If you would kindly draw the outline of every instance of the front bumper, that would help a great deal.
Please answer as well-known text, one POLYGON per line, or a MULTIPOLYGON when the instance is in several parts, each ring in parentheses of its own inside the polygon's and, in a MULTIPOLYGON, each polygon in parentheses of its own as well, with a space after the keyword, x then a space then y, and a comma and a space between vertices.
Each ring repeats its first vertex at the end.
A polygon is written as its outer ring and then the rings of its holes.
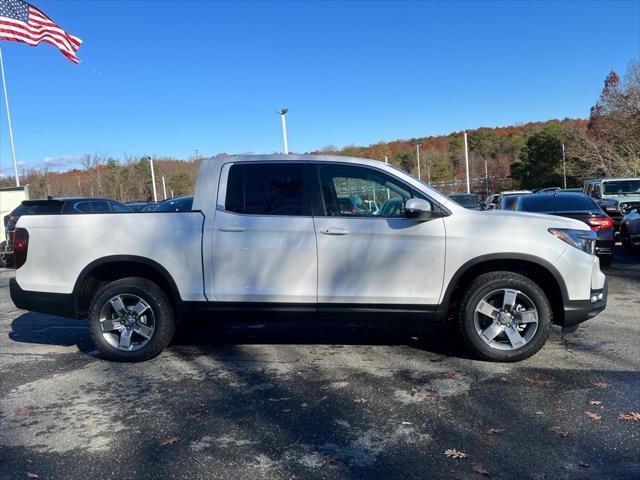
POLYGON ((52 315, 75 318, 76 314, 74 298, 72 294, 66 294, 42 292, 26 291, 20 287, 15 278, 11 278, 9 282, 11 299, 17 308, 30 311, 52 315))
POLYGON ((570 329, 575 326, 596 316, 606 308, 608 292, 608 280, 605 279, 603 288, 596 290, 592 289, 589 300, 576 300, 566 302, 564 306, 564 320, 562 324, 563 328, 570 329))

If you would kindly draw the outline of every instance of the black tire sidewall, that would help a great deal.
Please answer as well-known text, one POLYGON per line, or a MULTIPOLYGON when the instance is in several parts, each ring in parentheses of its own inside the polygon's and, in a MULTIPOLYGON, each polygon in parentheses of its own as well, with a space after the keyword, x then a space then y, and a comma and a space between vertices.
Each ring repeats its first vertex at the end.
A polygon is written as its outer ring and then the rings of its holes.
POLYGON ((131 277, 114 281, 99 289, 90 305, 88 319, 90 336, 96 348, 104 358, 115 361, 128 362, 134 362, 147 360, 156 356, 169 344, 175 332, 175 321, 172 309, 164 293, 154 282, 141 278, 131 277), (138 350, 127 352, 116 349, 103 337, 100 322, 100 312, 105 303, 111 298, 120 294, 133 294, 145 300, 149 305, 154 313, 155 327, 152 337, 146 345, 138 350))
POLYGON ((497 272, 493 274, 486 274, 479 277, 472 283, 461 305, 459 316, 459 326, 464 339, 468 346, 481 358, 485 360, 515 362, 530 357, 543 347, 548 337, 551 327, 552 311, 548 300, 542 289, 533 281, 519 274, 508 272, 497 272), (519 349, 504 351, 495 349, 486 344, 479 336, 475 330, 474 321, 475 308, 483 297, 491 292, 503 288, 509 288, 519 290, 529 297, 534 304, 538 312, 538 328, 533 338, 525 345, 519 349))

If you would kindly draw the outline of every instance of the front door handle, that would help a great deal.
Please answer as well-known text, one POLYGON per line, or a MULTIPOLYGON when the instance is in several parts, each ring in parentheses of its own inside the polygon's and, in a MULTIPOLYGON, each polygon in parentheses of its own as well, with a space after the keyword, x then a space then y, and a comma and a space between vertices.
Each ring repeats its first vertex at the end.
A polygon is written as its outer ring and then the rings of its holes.
POLYGON ((218 229, 223 232, 242 232, 246 231, 246 228, 238 226, 222 226, 218 228, 218 229))
POLYGON ((319 232, 325 235, 347 235, 350 233, 347 229, 341 228, 329 228, 322 230, 319 232))

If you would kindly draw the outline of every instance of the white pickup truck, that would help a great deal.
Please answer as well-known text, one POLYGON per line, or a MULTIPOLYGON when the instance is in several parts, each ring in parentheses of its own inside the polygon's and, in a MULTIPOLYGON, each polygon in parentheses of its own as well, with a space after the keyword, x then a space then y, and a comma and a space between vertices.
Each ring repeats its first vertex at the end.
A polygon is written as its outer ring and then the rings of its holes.
POLYGON ((202 161, 191 212, 182 212, 31 216, 20 217, 15 234, 16 276, 10 283, 11 297, 18 308, 88 320, 92 339, 107 359, 136 362, 154 357, 168 345, 180 320, 195 315, 219 321, 230 311, 288 312, 302 318, 306 314, 372 320, 382 317, 389 321, 456 322, 469 348, 484 360, 515 361, 531 356, 543 346, 554 323, 569 331, 606 308, 607 284, 594 252, 596 235, 584 223, 563 217, 501 211, 489 212, 467 210, 409 174, 377 161, 335 156, 275 155, 267 156, 233 156, 202 161), (359 197, 362 202, 339 202, 344 197, 359 197))

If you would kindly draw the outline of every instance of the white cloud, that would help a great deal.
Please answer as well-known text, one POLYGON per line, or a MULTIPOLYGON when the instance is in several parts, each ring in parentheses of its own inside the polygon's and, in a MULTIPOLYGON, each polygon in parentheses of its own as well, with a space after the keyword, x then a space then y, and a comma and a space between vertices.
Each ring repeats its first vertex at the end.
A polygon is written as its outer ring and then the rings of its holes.
POLYGON ((69 155, 65 155, 63 156, 49 157, 45 157, 42 162, 43 167, 53 169, 60 169, 62 168, 80 164, 81 158, 69 155))

